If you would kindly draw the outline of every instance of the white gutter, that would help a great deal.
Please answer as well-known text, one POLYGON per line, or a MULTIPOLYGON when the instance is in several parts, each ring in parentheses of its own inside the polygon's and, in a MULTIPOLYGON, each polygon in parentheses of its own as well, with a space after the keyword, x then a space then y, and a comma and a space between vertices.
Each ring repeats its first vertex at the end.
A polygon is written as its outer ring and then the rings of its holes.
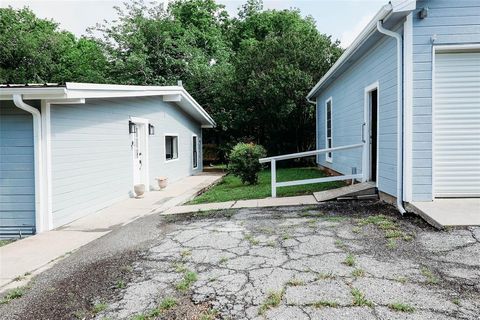
POLYGON ((396 39, 397 47, 397 187, 396 202, 397 208, 403 216, 406 211, 403 205, 403 131, 403 103, 402 99, 403 69, 403 64, 402 66, 403 58, 402 53, 403 49, 402 44, 402 37, 400 34, 384 28, 381 19, 377 23, 377 28, 379 32, 396 39))
POLYGON ((41 114, 39 110, 25 103, 22 98, 22 94, 13 94, 13 101, 16 106, 21 109, 32 114, 33 120, 34 142, 34 165, 35 187, 35 211, 36 233, 42 232, 48 228, 43 221, 43 197, 45 191, 43 185, 44 180, 43 173, 42 134, 41 132, 42 126, 41 114))

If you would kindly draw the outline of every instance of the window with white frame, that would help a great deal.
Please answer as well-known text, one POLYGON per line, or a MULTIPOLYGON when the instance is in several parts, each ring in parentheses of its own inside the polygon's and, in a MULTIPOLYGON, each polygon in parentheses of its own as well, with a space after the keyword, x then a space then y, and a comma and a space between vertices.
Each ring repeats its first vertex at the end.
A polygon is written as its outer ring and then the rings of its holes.
POLYGON ((197 168, 198 166, 198 137, 194 135, 192 138, 192 150, 193 164, 193 168, 197 168))
POLYGON ((174 135, 165 135, 165 146, 166 160, 171 160, 178 159, 178 136, 174 135))
MULTIPOLYGON (((333 144, 332 137, 332 98, 329 98, 326 102, 326 148, 332 148, 333 144)), ((327 154, 326 152, 326 161, 331 162, 332 162, 332 152, 328 152, 327 154)))

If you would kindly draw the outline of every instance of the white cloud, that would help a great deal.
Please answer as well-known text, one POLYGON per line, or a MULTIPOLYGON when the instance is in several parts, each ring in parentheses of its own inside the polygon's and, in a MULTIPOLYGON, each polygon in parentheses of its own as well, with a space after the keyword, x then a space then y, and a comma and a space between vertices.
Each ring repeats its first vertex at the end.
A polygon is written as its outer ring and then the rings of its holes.
POLYGON ((352 29, 345 31, 342 33, 340 38, 341 44, 342 47, 346 48, 350 45, 366 26, 371 20, 373 18, 374 14, 367 14, 369 15, 364 15, 352 29))

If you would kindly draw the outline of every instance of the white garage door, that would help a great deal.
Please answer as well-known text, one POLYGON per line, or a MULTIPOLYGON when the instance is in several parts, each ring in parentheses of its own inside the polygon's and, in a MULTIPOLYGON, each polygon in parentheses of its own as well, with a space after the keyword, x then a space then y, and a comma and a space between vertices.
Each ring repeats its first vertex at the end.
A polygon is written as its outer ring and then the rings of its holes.
POLYGON ((435 57, 435 76, 433 134, 434 178, 434 197, 480 197, 480 52, 461 52, 451 53, 437 53, 435 57))

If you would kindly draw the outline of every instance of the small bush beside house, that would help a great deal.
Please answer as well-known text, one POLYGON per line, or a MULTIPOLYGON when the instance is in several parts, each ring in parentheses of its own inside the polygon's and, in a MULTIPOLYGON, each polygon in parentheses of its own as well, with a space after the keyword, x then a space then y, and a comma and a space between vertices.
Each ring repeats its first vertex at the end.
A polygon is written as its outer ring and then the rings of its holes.
POLYGON ((229 156, 229 164, 228 169, 229 173, 233 174, 241 179, 242 183, 254 184, 258 184, 258 175, 262 168, 262 166, 259 162, 259 159, 266 156, 266 151, 261 145, 257 145, 252 143, 238 143, 232 150, 229 156))

